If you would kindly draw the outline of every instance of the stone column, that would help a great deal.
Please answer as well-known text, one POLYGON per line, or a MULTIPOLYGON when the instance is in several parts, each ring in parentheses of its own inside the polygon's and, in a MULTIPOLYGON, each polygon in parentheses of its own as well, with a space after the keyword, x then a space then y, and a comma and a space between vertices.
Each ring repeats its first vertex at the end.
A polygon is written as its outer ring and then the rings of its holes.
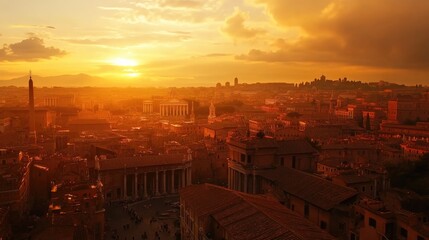
POLYGON ((155 191, 156 189, 155 194, 155 195, 159 195, 159 183, 158 170, 156 170, 156 174, 155 185, 155 191))
POLYGON ((134 198, 138 198, 138 175, 139 174, 135 173, 134 186, 134 198))
POLYGON ((147 192, 147 174, 148 173, 144 172, 144 196, 146 199, 148 195, 147 192))
POLYGON ((172 169, 171 172, 171 193, 175 193, 175 186, 174 173, 174 169, 172 169))
POLYGON ((228 166, 228 173, 227 178, 228 176, 228 188, 231 189, 231 170, 228 166))
POLYGON ((127 197, 127 175, 128 174, 124 173, 124 199, 128 198, 127 197))
POLYGON ((247 174, 242 175, 244 176, 244 192, 247 193, 248 191, 248 187, 247 189, 248 185, 247 187, 248 183, 247 174))
POLYGON ((237 172, 238 180, 238 189, 236 190, 241 191, 242 191, 242 184, 241 173, 239 172, 237 172))
POLYGON ((256 194, 256 175, 254 171, 253 173, 253 186, 252 184, 253 190, 253 194, 256 194))
POLYGON ((166 172, 164 169, 163 174, 163 194, 166 194, 167 193, 166 188, 166 172))
POLYGON ((182 175, 181 188, 185 187, 186 186, 185 183, 185 169, 182 169, 182 175))
POLYGON ((188 170, 188 185, 192 185, 192 168, 189 167, 188 170))

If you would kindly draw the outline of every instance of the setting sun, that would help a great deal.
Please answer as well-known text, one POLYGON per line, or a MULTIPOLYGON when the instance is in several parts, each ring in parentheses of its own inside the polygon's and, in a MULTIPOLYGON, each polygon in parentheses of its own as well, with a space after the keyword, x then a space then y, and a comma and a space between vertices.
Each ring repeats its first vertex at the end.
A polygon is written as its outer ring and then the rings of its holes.
POLYGON ((129 67, 133 67, 138 66, 138 62, 137 61, 133 59, 123 58, 115 58, 108 61, 113 65, 118 66, 129 67))

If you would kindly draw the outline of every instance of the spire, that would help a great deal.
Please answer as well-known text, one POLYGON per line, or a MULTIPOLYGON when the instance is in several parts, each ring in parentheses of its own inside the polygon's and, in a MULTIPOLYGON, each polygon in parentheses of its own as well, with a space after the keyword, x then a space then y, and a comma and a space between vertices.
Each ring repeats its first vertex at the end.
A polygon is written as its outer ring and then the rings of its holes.
POLYGON ((212 101, 209 108, 209 115, 208 117, 209 123, 212 122, 212 119, 216 118, 216 110, 214 105, 212 101))
POLYGON ((37 142, 37 138, 35 124, 35 117, 34 98, 34 90, 32 76, 31 71, 30 69, 29 77, 29 81, 28 85, 29 89, 29 140, 31 144, 36 144, 37 142))

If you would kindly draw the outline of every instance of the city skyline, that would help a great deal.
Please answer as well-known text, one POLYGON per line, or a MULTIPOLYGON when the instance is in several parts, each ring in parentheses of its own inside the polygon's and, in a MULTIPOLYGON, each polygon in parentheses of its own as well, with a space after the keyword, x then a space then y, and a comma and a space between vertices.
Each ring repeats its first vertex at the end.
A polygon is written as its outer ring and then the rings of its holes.
MULTIPOLYGON (((285 82, 296 83, 310 81, 324 73, 330 79, 346 78, 365 82, 386 81, 409 85, 426 84, 429 63, 427 25, 423 20, 429 9, 429 3, 419 0, 409 2, 384 0, 375 2, 366 1, 323 0, 316 3, 309 1, 251 0, 229 1, 215 0, 205 1, 191 0, 181 1, 169 0, 147 1, 77 1, 64 3, 51 0, 40 2, 26 2, 22 1, 0 1, 1 14, 0 39, 3 46, 0 50, 0 81, 25 76, 30 68, 37 76, 91 75, 91 86, 115 86, 119 87, 138 86, 154 87, 179 86, 213 86, 218 82, 232 81, 236 76, 243 82, 285 82)), ((67 85, 66 80, 58 78, 56 86, 67 85)))

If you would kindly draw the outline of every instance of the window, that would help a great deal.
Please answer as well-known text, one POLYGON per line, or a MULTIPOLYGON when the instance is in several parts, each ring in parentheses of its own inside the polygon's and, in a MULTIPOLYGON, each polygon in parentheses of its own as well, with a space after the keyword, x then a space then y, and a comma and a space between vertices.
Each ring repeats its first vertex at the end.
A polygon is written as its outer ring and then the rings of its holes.
POLYGON ((408 235, 408 231, 405 229, 401 227, 400 230, 400 236, 405 239, 407 239, 408 235))
POLYGON ((243 154, 240 155, 240 160, 241 162, 245 162, 246 156, 243 154))
POLYGON ((327 223, 325 221, 321 221, 320 224, 320 228, 325 230, 326 228, 327 230, 327 223))
POLYGON ((307 217, 308 219, 309 215, 309 209, 310 211, 308 203, 305 203, 304 209, 304 213, 305 217, 307 217))
POLYGON ((374 227, 372 228, 376 228, 376 220, 372 218, 369 218, 369 226, 374 227))
POLYGON ((251 157, 249 154, 247 157, 247 163, 251 163, 252 162, 251 157))

